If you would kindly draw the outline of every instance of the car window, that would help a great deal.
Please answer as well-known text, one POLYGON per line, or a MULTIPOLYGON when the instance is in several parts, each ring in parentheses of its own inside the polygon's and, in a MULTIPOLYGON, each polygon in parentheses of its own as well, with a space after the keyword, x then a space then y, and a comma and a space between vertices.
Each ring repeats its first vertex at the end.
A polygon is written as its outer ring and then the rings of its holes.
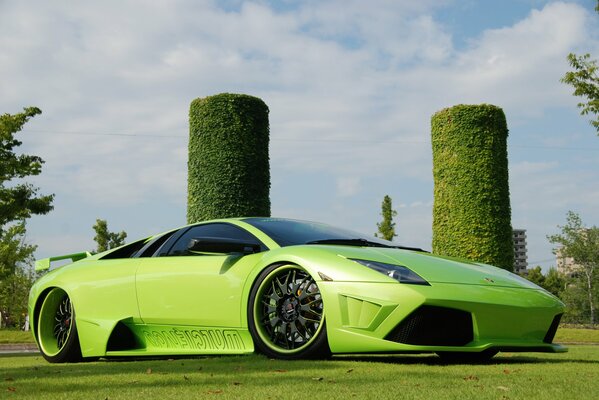
POLYGON ((118 248, 110 252, 106 255, 100 258, 101 260, 110 259, 118 259, 129 258, 134 257, 137 252, 143 247, 144 247, 148 240, 148 237, 131 243, 118 248))
POLYGON ((201 237, 226 238, 242 240, 260 245, 262 251, 267 248, 254 236, 250 233, 236 226, 225 223, 212 223, 193 226, 180 236, 172 246, 165 254, 169 256, 176 256, 197 255, 194 253, 190 253, 187 249, 189 243, 191 239, 201 237))
POLYGON ((173 234, 178 231, 172 231, 155 238, 149 241, 136 253, 134 257, 151 257, 173 234))

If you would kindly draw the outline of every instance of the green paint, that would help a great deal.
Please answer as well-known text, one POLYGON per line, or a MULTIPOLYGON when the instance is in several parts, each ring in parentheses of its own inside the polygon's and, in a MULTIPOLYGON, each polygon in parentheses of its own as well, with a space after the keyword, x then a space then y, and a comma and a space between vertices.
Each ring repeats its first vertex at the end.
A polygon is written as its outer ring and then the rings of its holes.
MULTIPOLYGON (((562 346, 544 342, 544 338, 555 316, 563 312, 564 306, 557 298, 530 282, 505 270, 482 264, 420 252, 390 248, 331 245, 301 245, 280 247, 264 233, 240 219, 224 219, 210 222, 230 223, 250 232, 271 250, 249 255, 228 254, 134 258, 103 258, 120 249, 90 256, 48 272, 33 285, 29 300, 32 329, 43 351, 51 355, 61 351, 54 343, 49 327, 59 296, 68 295, 75 311, 78 337, 83 357, 198 354, 243 354, 255 350, 248 323, 251 292, 266 293, 268 284, 287 286, 279 280, 258 278, 271 266, 289 266, 305 272, 315 281, 322 299, 328 344, 332 353, 415 352, 456 351, 465 352, 480 352, 490 347, 509 348, 513 351, 565 352, 562 346), (453 308, 471 313, 473 322, 473 340, 464 346, 454 347, 414 345, 384 339, 402 321, 421 305, 453 308), (392 278, 351 260, 358 259, 405 266, 426 280, 431 286, 400 283, 392 278), (115 329, 124 325, 133 337, 130 347, 107 349, 115 329)), ((285 289, 300 296, 303 290, 295 289, 285 289)), ((268 342, 263 329, 259 335, 268 342)), ((274 348, 283 355, 286 349, 274 348)))

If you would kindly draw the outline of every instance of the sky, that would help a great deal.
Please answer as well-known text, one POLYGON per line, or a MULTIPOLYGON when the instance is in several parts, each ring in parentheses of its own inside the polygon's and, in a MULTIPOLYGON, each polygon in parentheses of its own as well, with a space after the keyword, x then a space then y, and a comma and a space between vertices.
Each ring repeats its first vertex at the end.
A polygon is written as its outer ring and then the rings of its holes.
POLYGON ((547 237, 565 223, 568 209, 579 213, 586 225, 599 225, 599 138, 585 116, 580 116, 572 89, 559 80, 569 68, 566 58, 569 52, 599 54, 599 20, 594 1, 495 0, 414 0, 200 1, 94 1, 0 0, 0 113, 17 113, 27 106, 38 106, 44 113, 31 119, 20 134, 22 152, 44 158, 43 174, 29 179, 44 194, 55 193, 53 212, 29 219, 27 241, 38 245, 37 258, 94 249, 92 226, 97 218, 107 219, 110 231, 126 230, 130 241, 186 224, 188 113, 191 100, 225 92, 259 96, 270 108, 271 215, 319 221, 371 234, 377 230, 383 196, 390 195, 397 212, 397 243, 431 249, 433 189, 430 119, 436 111, 458 104, 492 103, 504 109, 509 127, 508 151, 513 228, 527 229, 529 266, 541 265, 545 270, 557 264, 547 237))

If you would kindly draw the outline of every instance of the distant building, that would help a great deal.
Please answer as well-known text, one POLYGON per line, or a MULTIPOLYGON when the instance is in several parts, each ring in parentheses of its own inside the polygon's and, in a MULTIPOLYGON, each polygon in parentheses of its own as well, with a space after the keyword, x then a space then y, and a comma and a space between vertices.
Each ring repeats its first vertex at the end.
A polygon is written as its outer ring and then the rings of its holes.
POLYGON ((562 275, 571 276, 576 272, 576 270, 580 269, 580 266, 576 264, 573 258, 571 257, 562 256, 562 248, 558 248, 556 251, 556 256, 557 268, 558 272, 562 274, 562 275))
POLYGON ((526 229, 513 229, 514 256, 514 273, 525 273, 527 269, 528 265, 527 258, 527 254, 526 229))
MULTIPOLYGON (((557 266, 557 270, 562 274, 567 276, 571 276, 575 275, 577 271, 580 271, 583 267, 577 263, 572 257, 566 256, 562 254, 564 247, 560 247, 555 250, 557 266)), ((583 228, 577 233, 580 233, 582 238, 586 241, 587 236, 588 228, 583 228)))

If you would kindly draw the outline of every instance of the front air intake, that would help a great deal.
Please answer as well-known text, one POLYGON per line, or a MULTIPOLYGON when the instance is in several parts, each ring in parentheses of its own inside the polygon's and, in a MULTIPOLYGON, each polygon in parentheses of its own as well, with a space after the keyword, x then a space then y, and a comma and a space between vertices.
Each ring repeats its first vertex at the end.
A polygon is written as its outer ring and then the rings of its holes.
POLYGON ((409 315, 384 338, 394 342, 413 345, 436 346, 462 346, 467 344, 473 340, 473 328, 472 317, 469 312, 448 308, 435 306, 423 305, 409 315))

